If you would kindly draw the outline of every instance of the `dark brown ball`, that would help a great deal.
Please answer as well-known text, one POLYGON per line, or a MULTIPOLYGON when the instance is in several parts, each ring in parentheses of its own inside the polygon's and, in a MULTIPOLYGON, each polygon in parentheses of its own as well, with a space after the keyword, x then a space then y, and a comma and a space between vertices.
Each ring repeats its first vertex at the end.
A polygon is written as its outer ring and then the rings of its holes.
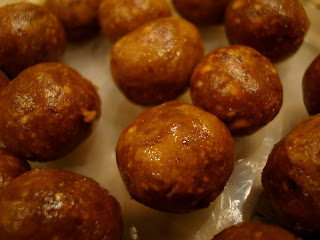
POLYGON ((284 138, 278 143, 274 147, 268 158, 267 163, 263 171, 262 178, 262 183, 267 196, 270 198, 272 206, 281 222, 285 225, 300 233, 307 234, 320 234, 320 201, 320 136, 320 115, 318 114, 308 118, 300 123, 284 138))
POLYGON ((181 16, 194 23, 198 25, 207 25, 221 23, 223 22, 225 10, 228 4, 232 0, 200 0, 202 1, 196 0, 173 0, 173 3, 178 12, 182 15, 181 16))
POLYGON ((66 45, 66 37, 64 29, 61 23, 56 16, 43 7, 29 3, 22 3, 10 4, 0 8, 0 68, 6 73, 9 78, 13 78, 26 68, 41 62, 54 61, 58 59, 64 52, 66 45))
POLYGON ((102 0, 99 10, 99 20, 101 27, 103 33, 110 38, 115 41, 144 24, 151 21, 161 18, 165 17, 169 17, 171 13, 170 9, 166 0, 141 0, 137 1, 129 0, 102 0))
POLYGON ((0 190, 4 187, 11 181, 15 178, 27 171, 31 170, 30 164, 25 160, 19 158, 15 156, 4 148, 0 146, 0 190))
POLYGON ((100 117, 100 100, 95 87, 78 73, 69 67, 60 63, 42 63, 29 68, 25 70, 14 79, 0 94, 0 106, 2 110, 2 114, 0 120, 0 136, 6 146, 10 151, 19 156, 30 160, 43 161, 55 159, 69 153, 91 133, 92 128, 100 117))
POLYGON ((67 35, 68 39, 74 41, 84 40, 98 33, 99 29, 98 15, 98 11, 101 0, 45 0, 45 6, 59 18, 65 28, 67 35))
POLYGON ((312 62, 304 73, 302 85, 303 89, 303 98, 305 106, 309 114, 310 115, 314 115, 320 113, 320 55, 318 55, 312 62))
POLYGON ((104 188, 91 178, 74 173, 51 169, 37 170, 30 171, 16 178, 0 191, 0 238, 16 240, 21 239, 31 240, 56 239, 83 240, 122 240, 122 222, 121 209, 117 200, 104 188))
POLYGON ((237 45, 227 47, 218 49, 211 52, 201 60, 195 69, 191 79, 190 90, 192 98, 194 104, 215 115, 226 124, 233 135, 239 136, 252 134, 270 122, 278 113, 282 105, 283 94, 280 79, 275 69, 270 61, 265 57, 255 50, 249 47, 237 45))
POLYGON ((234 142, 228 129, 218 118, 192 105, 176 102, 168 102, 144 111, 122 131, 116 149, 116 156, 120 173, 131 196, 137 201, 155 209, 163 211, 182 213, 206 207, 222 192, 232 172, 234 159, 234 142))
POLYGON ((6 75, 0 70, 0 93, 10 82, 10 81, 6 75))
POLYGON ((203 55, 204 50, 200 34, 196 27, 182 18, 170 17, 156 20, 144 25, 120 39, 114 46, 111 53, 111 68, 113 79, 119 88, 129 100, 135 103, 143 105, 156 105, 176 98, 186 90, 189 85, 189 81, 195 66, 199 61, 203 55))
POLYGON ((267 57, 272 61, 280 61, 290 56, 297 51, 300 46, 309 27, 309 19, 302 5, 299 0, 234 0, 227 7, 225 15, 225 23, 227 36, 231 44, 240 44, 247 45, 254 48, 267 57))
POLYGON ((286 230, 277 226, 268 224, 253 222, 247 222, 245 223, 240 223, 225 229, 214 237, 212 240, 297 240, 300 238, 295 237, 293 234, 286 230))

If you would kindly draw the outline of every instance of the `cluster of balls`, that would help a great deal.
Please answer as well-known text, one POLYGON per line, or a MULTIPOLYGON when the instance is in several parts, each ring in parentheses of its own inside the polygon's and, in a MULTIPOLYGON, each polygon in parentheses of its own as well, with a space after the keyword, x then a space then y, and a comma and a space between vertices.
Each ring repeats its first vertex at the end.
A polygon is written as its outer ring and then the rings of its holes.
MULTIPOLYGON (((174 0, 173 5, 185 19, 171 16, 170 8, 165 0, 126 1, 122 0, 44 0, 44 7, 26 3, 11 4, 0 8, 0 68, 12 81, 1 73, 0 106, 3 112, 0 121, 0 137, 7 149, 1 149, 4 162, 0 167, 4 179, 0 197, 0 238, 13 239, 122 239, 122 224, 120 204, 108 192, 92 179, 73 173, 52 169, 31 171, 26 160, 45 161, 56 159, 70 152, 89 136, 100 116, 101 104, 96 88, 86 79, 68 66, 56 62, 65 50, 67 40, 73 41, 85 39, 100 31, 116 43, 112 47, 110 63, 114 82, 130 101, 145 106, 158 105, 143 112, 126 127, 121 134, 116 149, 117 162, 121 175, 132 198, 152 208, 166 212, 183 213, 209 206, 223 190, 232 173, 235 148, 232 136, 250 135, 272 121, 280 111, 283 97, 281 81, 272 63, 289 57, 297 51, 303 40, 309 26, 309 20, 299 0, 224 0, 212 1, 174 0), (224 22, 227 36, 232 45, 214 50, 205 56, 201 36, 196 26, 224 22), (189 86, 193 105, 172 101, 184 92, 189 86)), ((303 121, 285 138, 277 144, 270 155, 262 176, 263 185, 277 214, 285 225, 299 233, 312 235, 320 232, 318 220, 320 215, 319 196, 320 173, 317 169, 320 162, 318 151, 319 115, 303 121)), ((226 230, 214 239, 248 238, 254 235, 264 239, 296 239, 291 233, 274 226, 254 224, 245 224, 226 230)), ((316 79, 319 79, 319 59, 305 73, 304 88, 305 103, 310 113, 317 106, 316 79)))

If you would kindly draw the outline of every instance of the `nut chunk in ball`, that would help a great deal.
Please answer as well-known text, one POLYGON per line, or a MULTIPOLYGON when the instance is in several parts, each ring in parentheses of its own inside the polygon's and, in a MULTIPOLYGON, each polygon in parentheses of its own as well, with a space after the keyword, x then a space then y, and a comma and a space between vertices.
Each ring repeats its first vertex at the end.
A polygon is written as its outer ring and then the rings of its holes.
POLYGON ((30 160, 41 161, 53 160, 70 152, 90 134, 93 127, 99 118, 100 114, 100 100, 95 87, 86 79, 74 70, 64 64, 58 63, 42 63, 29 68, 25 70, 14 79, 0 94, 0 106, 2 110, 2 115, 0 119, 0 135, 6 147, 13 153, 19 156, 30 160))
POLYGON ((304 120, 300 123, 284 138, 278 143, 274 147, 268 158, 267 162, 262 175, 262 183, 267 196, 271 199, 271 204, 281 222, 296 231, 307 235, 312 234, 319 236, 320 232, 320 150, 320 115, 318 114, 304 120))
POLYGON ((43 7, 29 3, 19 3, 6 5, 0 8, 0 67, 7 75, 11 79, 18 75, 23 70, 38 63, 58 60, 65 50, 66 44, 66 36, 65 31, 61 23, 55 15, 43 7))
POLYGON ((320 60, 320 53, 312 62, 304 73, 302 85, 303 89, 303 97, 305 106, 307 110, 310 115, 314 115, 320 113, 320 60))
POLYGON ((288 231, 280 227, 273 225, 261 223, 253 222, 243 222, 227 228, 215 236, 212 240, 297 240, 301 239, 296 237, 288 231))
POLYGON ((271 62, 265 57, 255 50, 249 47, 237 45, 227 47, 218 49, 213 51, 203 58, 197 66, 193 74, 190 87, 192 99, 194 104, 215 115, 227 125, 233 135, 241 136, 251 134, 258 130, 274 119, 280 110, 283 98, 282 85, 279 77, 271 62))
POLYGON ((0 191, 0 239, 10 239, 41 240, 48 239, 89 240, 121 240, 122 234, 122 218, 120 205, 116 199, 105 189, 92 179, 75 173, 52 169, 34 170, 23 174, 13 180, 4 188, 0 191))
POLYGON ((173 100, 185 91, 189 85, 189 81, 194 68, 203 55, 204 50, 201 38, 198 30, 194 25, 180 18, 170 17, 156 20, 144 25, 120 39, 114 46, 111 53, 111 68, 113 79, 119 88, 129 100, 135 103, 143 105, 153 105, 162 103, 169 100, 173 100))
POLYGON ((309 27, 309 19, 302 5, 299 0, 233 0, 228 6, 225 13, 225 23, 227 36, 231 44, 240 44, 247 45, 254 48, 267 57, 272 61, 280 61, 294 54, 299 48, 309 27))
POLYGON ((129 0, 102 0, 99 9, 99 20, 101 27, 102 33, 109 37, 113 40, 118 40, 118 39, 146 23, 160 18, 169 17, 171 13, 169 6, 166 0, 141 0, 137 1, 129 0))
POLYGON ((145 205, 158 210, 170 212, 183 213, 202 208, 208 207, 213 200, 222 192, 232 172, 234 160, 234 142, 228 129, 218 118, 192 105, 176 102, 168 102, 143 112, 124 129, 120 136, 116 149, 116 158, 121 175, 132 198, 145 205))

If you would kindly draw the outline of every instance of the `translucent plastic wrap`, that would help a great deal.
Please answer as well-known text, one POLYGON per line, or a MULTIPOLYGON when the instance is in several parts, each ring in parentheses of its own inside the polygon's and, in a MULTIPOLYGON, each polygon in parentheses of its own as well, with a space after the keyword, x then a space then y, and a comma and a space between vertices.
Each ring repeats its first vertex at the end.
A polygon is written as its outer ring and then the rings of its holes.
MULTIPOLYGON (((110 74, 109 59, 110 51, 113 43, 101 35, 84 43, 69 44, 62 61, 78 71, 98 87, 102 103, 102 116, 98 125, 90 138, 82 144, 73 152, 67 156, 54 162, 42 163, 32 163, 32 168, 56 168, 75 172, 92 177, 109 190, 119 201, 122 207, 124 223, 124 239, 139 240, 145 239, 162 240, 210 240, 218 232, 228 226, 244 221, 260 219, 262 211, 255 208, 262 190, 261 183, 261 173, 272 147, 296 125, 301 120, 307 117, 307 113, 303 104, 301 84, 304 71, 311 62, 320 52, 320 11, 308 5, 306 9, 311 23, 310 28, 303 44, 296 54, 284 61, 275 65, 282 81, 284 92, 284 99, 282 109, 276 118, 266 126, 251 136, 235 138, 236 148, 235 170, 224 191, 209 208, 182 215, 165 213, 150 209, 132 200, 126 190, 121 178, 116 164, 115 149, 118 138, 123 128, 145 108, 129 102, 116 87, 110 74), (259 216, 255 214, 259 212, 259 216)), ((200 28, 205 47, 206 53, 214 49, 228 45, 223 25, 200 28)), ((188 91, 177 100, 192 103, 188 91)))

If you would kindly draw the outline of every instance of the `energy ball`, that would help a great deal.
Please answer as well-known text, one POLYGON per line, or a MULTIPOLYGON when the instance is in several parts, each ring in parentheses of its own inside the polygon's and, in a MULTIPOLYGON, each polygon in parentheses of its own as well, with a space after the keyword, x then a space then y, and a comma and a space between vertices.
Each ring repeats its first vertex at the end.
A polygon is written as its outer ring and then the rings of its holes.
POLYGON ((64 29, 61 23, 56 16, 43 7, 29 3, 21 2, 19 3, 6 5, 0 8, 0 67, 7 75, 11 79, 18 75, 23 70, 38 63, 58 60, 65 50, 66 44, 66 37, 64 29))
POLYGON ((180 18, 172 17, 155 20, 155 21, 146 24, 120 39, 114 46, 111 53, 111 70, 113 78, 119 88, 129 100, 137 104, 144 105, 156 105, 176 98, 188 88, 190 79, 195 66, 200 60, 204 52, 202 41, 199 33, 196 27, 192 24, 180 18))
POLYGON ((42 63, 29 68, 20 73, 0 94, 0 105, 2 112, 0 120, 0 136, 8 150, 22 158, 37 161, 46 161, 56 159, 70 152, 79 144, 90 135, 92 128, 100 117, 100 100, 95 87, 78 73, 66 65, 59 63, 42 63))
POLYGON ((39 240, 48 239, 91 240, 122 240, 122 222, 121 209, 117 200, 105 189, 92 179, 75 173, 52 169, 36 170, 30 171, 16 178, 0 191, 0 239, 12 239, 39 240))
POLYGON ((312 62, 308 67, 304 74, 302 83, 303 91, 303 98, 305 106, 309 114, 310 115, 314 115, 320 113, 320 60, 320 53, 312 62))
POLYGON ((98 11, 101 0, 45 0, 45 6, 59 18, 64 26, 67 34, 68 39, 72 41, 83 40, 93 36, 93 35, 98 33, 99 29, 98 15, 98 11))
POLYGON ((282 85, 279 77, 272 63, 265 57, 255 50, 249 47, 238 45, 234 45, 227 47, 218 49, 211 52, 202 59, 195 69, 191 79, 190 88, 191 97, 194 104, 215 115, 226 124, 233 135, 238 136, 249 135, 257 131, 271 121, 278 113, 282 106, 283 94, 282 85))
POLYGON ((166 0, 141 0, 137 1, 129 0, 102 0, 99 10, 99 20, 102 32, 104 34, 110 38, 115 41, 142 25, 146 23, 160 18, 167 17, 171 16, 171 11, 166 0))
POLYGON ((29 163, 25 160, 19 158, 13 155, 3 147, 0 147, 0 190, 8 184, 13 179, 26 172, 30 170, 31 168, 29 163))
POLYGON ((263 187, 279 220, 285 225, 295 230, 296 232, 308 235, 313 234, 319 236, 320 232, 320 199, 320 147, 320 113, 304 120, 295 127, 288 135, 275 145, 268 158, 265 168, 263 169, 262 180, 263 187))
POLYGON ((225 8, 226 10, 227 4, 232 0, 201 0, 203 1, 195 0, 173 0, 173 4, 176 9, 183 17, 192 22, 198 25, 209 25, 213 24, 222 23, 224 18, 225 8))
POLYGON ((233 170, 234 158, 234 142, 228 129, 218 118, 192 105, 176 102, 168 102, 144 111, 122 131, 116 149, 116 158, 120 173, 132 198, 145 205, 161 211, 179 213, 185 213, 194 210, 207 207, 223 190, 233 170))
POLYGON ((240 223, 225 229, 214 237, 212 240, 299 240, 299 238, 295 237, 292 233, 280 227, 273 225, 261 223, 253 222, 243 222, 245 223, 240 223))
POLYGON ((240 44, 247 45, 254 48, 261 53, 266 56, 272 61, 280 61, 290 56, 297 51, 300 46, 309 27, 309 19, 302 5, 299 0, 233 0, 228 6, 225 13, 225 25, 227 36, 231 44, 240 44))
POLYGON ((10 82, 10 81, 6 75, 0 70, 0 91, 2 91, 10 82))

